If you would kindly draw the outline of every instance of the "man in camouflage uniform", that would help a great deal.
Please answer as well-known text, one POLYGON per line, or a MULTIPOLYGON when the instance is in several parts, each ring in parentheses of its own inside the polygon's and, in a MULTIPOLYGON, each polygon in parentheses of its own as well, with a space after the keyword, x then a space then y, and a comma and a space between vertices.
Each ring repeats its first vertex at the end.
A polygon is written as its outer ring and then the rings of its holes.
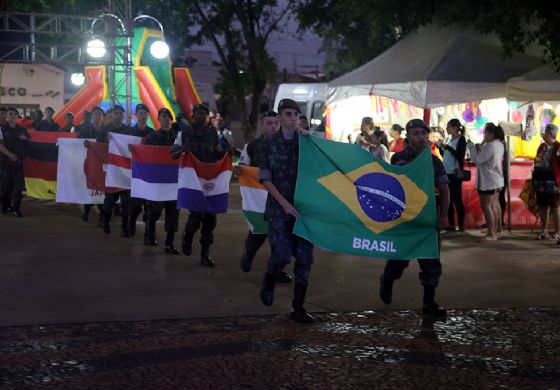
MULTIPOLYGON (((144 240, 144 244, 153 246, 157 245, 156 234, 156 223, 160 216, 165 209, 165 228, 166 234, 165 253, 174 254, 179 254, 179 252, 174 246, 174 238, 175 234, 178 230, 179 212, 176 199, 171 201, 146 201, 147 218, 146 227, 146 235, 144 240)), ((166 108, 161 108, 158 113, 158 117, 161 127, 159 131, 153 131, 146 136, 145 141, 145 145, 166 146, 173 146, 176 138, 176 133, 172 128, 173 117, 170 111, 166 108)))
MULTIPOLYGON (((121 207, 121 237, 130 237, 128 230, 128 203, 130 196, 130 191, 126 190, 120 192, 106 193, 103 206, 103 229, 106 234, 110 234, 111 232, 110 222, 113 210, 120 197, 121 207)), ((109 143, 109 132, 128 135, 132 135, 130 127, 123 125, 124 113, 124 108, 118 105, 111 108, 111 122, 96 134, 96 141, 102 143, 109 143)))
MULTIPOLYGON (((417 259, 421 270, 419 277, 424 289, 423 310, 425 314, 441 317, 446 316, 446 311, 435 302, 435 292, 443 269, 439 257, 431 259, 417 259)), ((408 143, 404 151, 394 154, 391 159, 391 164, 401 166, 409 164, 429 146, 428 136, 430 129, 421 119, 413 119, 407 123, 406 127, 408 143)), ((442 161, 432 154, 432 160, 434 175, 434 182, 439 193, 438 226, 434 226, 438 231, 446 226, 446 219, 449 202, 448 180, 442 161)), ((380 279, 380 297, 385 304, 390 304, 392 300, 392 288, 394 281, 400 279, 404 270, 410 263, 406 260, 389 260, 380 279)))
POLYGON ((20 207, 23 196, 22 193, 25 186, 24 181, 23 163, 24 153, 23 141, 30 138, 27 130, 23 127, 18 125, 19 112, 13 107, 7 108, 7 121, 1 128, 2 137, 0 137, 0 142, 3 146, 0 149, 2 170, 0 180, 0 184, 2 196, 2 201, 1 210, 2 214, 6 214, 10 213, 18 217, 22 217, 20 207))
MULTIPOLYGON (((240 161, 240 164, 250 165, 257 168, 262 155, 265 139, 277 132, 279 128, 279 124, 276 111, 269 111, 261 116, 261 135, 249 143, 246 148, 246 161, 240 161)), ((267 234, 254 234, 249 232, 245 241, 244 252, 242 256, 240 265, 243 272, 250 272, 254 258, 260 248, 267 238, 267 234)), ((277 282, 284 283, 291 283, 292 277, 283 271, 278 274, 277 282)))
POLYGON ((294 296, 292 302, 292 311, 289 317, 295 321, 308 323, 313 322, 313 318, 303 308, 313 257, 313 245, 308 241, 292 233, 298 214, 294 206, 294 200, 299 156, 298 121, 300 110, 296 102, 290 99, 284 99, 280 101, 278 109, 281 128, 278 132, 265 140, 260 164, 259 179, 269 191, 265 214, 269 225, 268 236, 271 247, 271 254, 261 287, 260 294, 261 301, 268 306, 273 303, 275 283, 278 275, 291 260, 291 256, 295 257, 294 273, 295 277, 294 296))
MULTIPOLYGON (((148 126, 147 122, 149 114, 149 109, 144 103, 136 105, 135 113, 137 121, 136 125, 131 128, 131 135, 132 135, 144 138, 150 133, 154 132, 154 129, 148 126)), ((129 222, 127 231, 130 236, 134 236, 136 232, 136 221, 142 210, 142 206, 144 206, 146 201, 143 199, 134 197, 130 197, 128 210, 129 216, 129 222)))
MULTIPOLYGON (((219 141, 217 130, 213 127, 209 125, 209 111, 207 107, 201 104, 193 105, 193 125, 181 131, 177 139, 173 152, 173 156, 177 158, 183 153, 192 152, 201 162, 208 163, 215 163, 221 159, 224 155, 225 151, 219 141)), ((210 247, 214 239, 213 232, 216 226, 217 221, 216 214, 200 212, 191 210, 182 237, 182 251, 187 256, 192 255, 192 243, 194 235, 201 228, 201 235, 200 239, 201 249, 201 254, 200 263, 205 266, 214 267, 215 263, 209 256, 210 247)))

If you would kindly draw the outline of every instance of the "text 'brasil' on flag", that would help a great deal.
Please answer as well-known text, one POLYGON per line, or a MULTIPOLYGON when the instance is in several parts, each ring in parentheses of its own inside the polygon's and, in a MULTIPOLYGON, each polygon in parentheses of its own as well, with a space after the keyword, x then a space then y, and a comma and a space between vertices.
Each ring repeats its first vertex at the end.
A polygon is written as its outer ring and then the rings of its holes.
POLYGON ((268 194, 266 189, 258 180, 258 174, 259 168, 255 167, 239 165, 239 181, 242 200, 242 208, 244 216, 248 223, 251 233, 256 234, 266 234, 268 231, 268 225, 264 216, 268 194))
POLYGON ((295 206, 300 216, 294 228, 294 233, 307 239, 319 247, 338 252, 384 259, 399 259, 438 258, 438 239, 433 170, 430 151, 426 149, 411 163, 405 166, 393 166, 375 158, 368 152, 354 145, 329 141, 307 136, 300 136, 300 152, 295 201, 295 206))

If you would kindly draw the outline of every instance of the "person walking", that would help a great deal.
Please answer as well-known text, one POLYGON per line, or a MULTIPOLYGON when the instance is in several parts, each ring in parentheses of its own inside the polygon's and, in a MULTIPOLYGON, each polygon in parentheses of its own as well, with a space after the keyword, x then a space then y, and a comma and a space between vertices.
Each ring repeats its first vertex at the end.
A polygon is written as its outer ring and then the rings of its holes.
MULTIPOLYGON (((223 157, 226 151, 219 141, 217 130, 213 127, 209 125, 209 111, 207 107, 201 104, 195 104, 192 109, 194 122, 192 126, 181 131, 177 138, 175 147, 172 152, 174 158, 178 158, 183 153, 192 152, 198 160, 205 163, 216 163, 223 157)), ((214 267, 215 263, 210 257, 210 248, 214 240, 214 235, 213 233, 217 223, 217 218, 216 214, 194 211, 190 210, 189 216, 182 237, 182 251, 185 256, 190 256, 192 253, 192 242, 195 234, 200 228, 201 232, 200 240, 201 248, 201 254, 200 261, 201 265, 209 267, 214 267)))
MULTIPOLYGON (((179 212, 176 199, 169 201, 146 201, 147 216, 146 227, 146 233, 144 241, 144 245, 157 246, 156 231, 156 223, 165 209, 165 224, 166 238, 164 252, 170 254, 178 255, 179 251, 174 247, 174 239, 175 235, 178 230, 179 212)), ((173 116, 169 109, 163 108, 158 111, 158 120, 161 126, 158 132, 152 131, 145 137, 145 145, 166 146, 173 146, 177 135, 172 128, 173 116)))
POLYGON ((267 306, 272 305, 274 298, 274 290, 278 275, 291 260, 291 256, 295 257, 294 271, 295 279, 293 300, 290 318, 296 322, 309 323, 314 321, 313 317, 307 313, 303 306, 308 287, 308 282, 313 262, 313 244, 301 237, 297 236, 292 232, 298 213, 294 206, 294 199, 299 156, 298 121, 300 110, 298 105, 293 99, 282 99, 279 103, 278 110, 281 129, 265 140, 262 156, 260 163, 259 178, 269 193, 267 200, 265 215, 268 222, 268 237, 271 248, 271 255, 268 262, 268 266, 261 285, 260 296, 262 303, 267 306))
MULTIPOLYGON (((442 271, 442 264, 439 258, 423 259, 417 259, 421 270, 419 277, 424 289, 422 310, 424 314, 440 317, 446 316, 446 310, 440 307, 435 300, 435 294, 442 271)), ((428 138, 430 129, 422 119, 413 119, 406 124, 406 131, 408 143, 404 151, 395 153, 390 160, 393 165, 403 166, 411 163, 430 145, 428 138)), ((438 230, 445 227, 449 202, 448 178, 443 165, 440 159, 432 154, 431 156, 434 175, 434 182, 439 194, 437 216, 438 226, 433 227, 438 230)), ((405 260, 388 260, 380 279, 380 288, 379 292, 381 300, 386 304, 391 304, 393 283, 400 278, 411 261, 405 260)))

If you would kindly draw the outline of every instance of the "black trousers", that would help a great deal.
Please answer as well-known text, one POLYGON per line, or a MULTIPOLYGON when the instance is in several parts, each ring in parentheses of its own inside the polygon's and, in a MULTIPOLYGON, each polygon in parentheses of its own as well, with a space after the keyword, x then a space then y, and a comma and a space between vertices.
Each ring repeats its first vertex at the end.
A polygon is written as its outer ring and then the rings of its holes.
POLYGON ((129 205, 128 205, 130 197, 130 191, 126 190, 126 191, 117 192, 113 193, 106 193, 103 205, 103 209, 104 217, 107 223, 109 223, 116 203, 120 198, 121 206, 121 215, 124 220, 128 218, 129 205))
POLYGON ((185 234, 192 236, 201 228, 201 232, 200 243, 202 247, 209 247, 213 243, 214 239, 213 232, 216 226, 217 222, 217 218, 216 214, 205 213, 193 211, 190 211, 188 219, 185 225, 185 234))
POLYGON ((177 201, 163 201, 159 202, 155 201, 146 201, 146 205, 148 217, 148 222, 156 222, 160 217, 163 211, 165 210, 165 231, 169 233, 174 233, 178 231, 179 211, 177 208, 177 201))
POLYGON ((245 250, 248 258, 252 260, 255 256, 258 251, 261 247, 267 240, 267 234, 254 234, 249 232, 247 237, 245 241, 245 250))
POLYGON ((145 205, 146 200, 142 199, 143 198, 130 197, 128 203, 128 212, 131 217, 135 219, 139 216, 138 215, 142 212, 142 207, 145 206, 147 210, 147 208, 145 205))
POLYGON ((464 227, 464 223, 465 213, 464 205, 462 199, 462 180, 458 179, 457 175, 451 174, 453 175, 447 175, 449 182, 450 202, 448 212, 448 221, 450 226, 455 226, 455 210, 457 211, 458 221, 459 227, 464 227))
POLYGON ((23 166, 16 164, 5 164, 2 168, 0 179, 0 183, 2 196, 2 207, 5 208, 11 207, 14 211, 19 211, 23 195, 22 193, 25 186, 24 177, 23 166))

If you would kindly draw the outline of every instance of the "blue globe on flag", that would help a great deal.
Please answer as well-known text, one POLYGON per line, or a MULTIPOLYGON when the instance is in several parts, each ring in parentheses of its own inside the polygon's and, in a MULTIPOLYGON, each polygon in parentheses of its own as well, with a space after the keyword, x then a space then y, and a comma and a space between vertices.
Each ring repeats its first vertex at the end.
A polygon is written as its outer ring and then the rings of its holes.
POLYGON ((368 217, 377 222, 388 222, 400 218, 405 208, 406 203, 405 192, 400 182, 393 176, 383 173, 369 173, 362 176, 354 183, 356 188, 358 200, 361 207, 368 217))

